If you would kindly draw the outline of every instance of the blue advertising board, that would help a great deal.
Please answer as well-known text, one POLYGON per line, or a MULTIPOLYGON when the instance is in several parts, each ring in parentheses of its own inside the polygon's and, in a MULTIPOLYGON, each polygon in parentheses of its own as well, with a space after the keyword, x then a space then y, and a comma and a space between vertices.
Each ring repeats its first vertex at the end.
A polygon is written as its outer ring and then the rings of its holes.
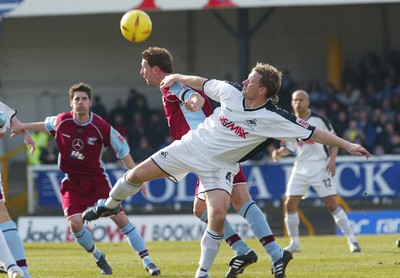
MULTIPOLYGON (((363 211, 351 211, 347 212, 348 217, 352 228, 355 234, 400 234, 400 210, 365 210, 363 211)), ((337 228, 337 234, 341 235, 343 234, 339 228, 337 228)))
MULTIPOLYGON (((400 156, 387 156, 368 160, 360 157, 338 157, 336 169, 335 184, 339 194, 345 199, 355 199, 379 197, 400 197, 400 156)), ((289 177, 293 164, 293 159, 288 158, 277 164, 273 163, 257 164, 247 163, 242 165, 247 178, 250 194, 255 201, 281 200, 284 195, 286 183, 289 177)), ((140 194, 126 200, 127 203, 143 204, 150 203, 154 204, 189 203, 193 201, 196 182, 195 174, 190 174, 177 185, 167 179, 159 179, 147 183, 147 200, 140 194)), ((34 176, 33 189, 37 198, 37 206, 52 206, 60 204, 58 191, 63 175, 55 166, 34 167, 34 171, 29 171, 30 175, 34 176)), ((121 177, 126 169, 113 165, 108 165, 107 173, 112 183, 121 177)), ((314 192, 310 191, 309 198, 317 197, 314 192)))

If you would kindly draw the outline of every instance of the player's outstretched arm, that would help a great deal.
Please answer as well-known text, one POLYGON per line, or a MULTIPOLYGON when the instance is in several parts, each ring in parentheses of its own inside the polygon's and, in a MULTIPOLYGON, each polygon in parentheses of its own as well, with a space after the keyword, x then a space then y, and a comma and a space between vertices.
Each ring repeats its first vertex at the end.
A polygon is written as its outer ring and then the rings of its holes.
POLYGON ((349 154, 359 156, 363 155, 367 158, 371 157, 370 153, 363 147, 361 145, 352 143, 328 132, 318 128, 317 127, 312 138, 313 141, 323 144, 331 146, 336 146, 345 149, 349 154))
POLYGON ((201 91, 203 90, 203 85, 207 80, 208 79, 202 77, 196 76, 187 75, 179 74, 170 74, 165 77, 160 83, 160 89, 171 87, 174 83, 179 82, 180 82, 196 90, 201 91))
POLYGON ((39 131, 46 132, 47 132, 46 128, 45 127, 44 122, 36 122, 26 123, 22 123, 18 121, 19 122, 13 122, 11 128, 12 133, 19 134, 25 130, 39 131))

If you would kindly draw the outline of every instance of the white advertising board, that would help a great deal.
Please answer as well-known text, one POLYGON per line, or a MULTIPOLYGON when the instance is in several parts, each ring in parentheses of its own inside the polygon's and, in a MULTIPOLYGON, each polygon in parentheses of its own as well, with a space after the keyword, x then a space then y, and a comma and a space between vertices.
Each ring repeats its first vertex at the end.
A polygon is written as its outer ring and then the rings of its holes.
MULTIPOLYGON (((185 241, 200 240, 205 228, 207 226, 193 215, 143 215, 141 216, 129 216, 129 220, 133 223, 146 242, 155 241, 185 241)), ((64 217, 18 217, 18 230, 24 242, 72 242, 75 240, 69 229, 67 221, 64 217)), ((124 236, 110 218, 101 218, 98 220, 90 222, 87 226, 91 231, 95 241, 104 242, 120 242, 125 240, 124 236)), ((234 214, 229 214, 228 218, 232 225, 237 231, 242 238, 253 238, 254 236, 247 222, 241 216, 234 214)))

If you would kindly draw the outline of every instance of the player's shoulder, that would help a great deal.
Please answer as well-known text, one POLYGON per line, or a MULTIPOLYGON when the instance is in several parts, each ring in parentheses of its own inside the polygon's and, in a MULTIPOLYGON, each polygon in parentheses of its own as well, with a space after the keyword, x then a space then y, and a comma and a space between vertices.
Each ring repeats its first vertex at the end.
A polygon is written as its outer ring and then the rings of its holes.
POLYGON ((94 113, 91 113, 92 117, 91 115, 91 120, 92 124, 97 125, 95 126, 99 126, 110 127, 111 126, 107 121, 98 115, 94 113))
POLYGON ((61 122, 65 120, 72 119, 73 119, 73 116, 72 111, 68 111, 70 112, 63 112, 57 115, 57 119, 61 122))
POLYGON ((226 89, 230 89, 232 90, 241 92, 243 87, 241 84, 232 81, 213 79, 210 79, 206 80, 203 87, 210 86, 214 87, 218 87, 226 89))
POLYGON ((327 126, 329 126, 331 125, 330 121, 327 117, 320 114, 314 111, 311 111, 309 119, 309 121, 315 121, 319 122, 318 121, 322 123, 327 126))
POLYGON ((243 88, 242 84, 236 83, 238 82, 229 81, 225 81, 225 83, 233 87, 239 91, 241 92, 243 88))

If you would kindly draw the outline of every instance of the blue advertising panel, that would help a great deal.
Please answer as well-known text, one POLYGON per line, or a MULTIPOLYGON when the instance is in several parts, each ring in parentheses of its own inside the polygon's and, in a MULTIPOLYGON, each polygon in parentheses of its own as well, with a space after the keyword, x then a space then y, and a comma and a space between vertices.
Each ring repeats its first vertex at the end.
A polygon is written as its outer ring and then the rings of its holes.
MULTIPOLYGON (((351 211, 347 213, 350 223, 355 234, 400 234, 400 210, 381 210, 377 211, 373 210, 366 210, 364 211, 353 212, 351 211)), ((338 227, 337 232, 338 236, 343 234, 338 227)))
MULTIPOLYGON (((335 182, 339 195, 347 199, 355 199, 379 197, 400 197, 400 158, 396 156, 388 156, 377 159, 373 158, 369 160, 359 157, 339 157, 337 162, 335 182)), ((242 165, 247 178, 250 194, 255 201, 281 200, 284 195, 286 183, 289 177, 293 164, 293 159, 285 159, 280 163, 253 164, 249 163, 242 165)), ((190 174, 177 185, 167 179, 160 179, 146 183, 148 199, 146 199, 140 194, 126 200, 127 203, 144 204, 149 202, 153 204, 186 203, 192 202, 197 178, 194 174, 190 174)), ((36 181, 34 187, 38 197, 37 203, 40 206, 53 206, 59 204, 59 188, 63 175, 54 167, 35 168, 36 181)), ((113 183, 125 173, 125 169, 112 165, 107 165, 109 178, 113 183)), ((314 192, 310 191, 309 198, 317 197, 314 192)))

